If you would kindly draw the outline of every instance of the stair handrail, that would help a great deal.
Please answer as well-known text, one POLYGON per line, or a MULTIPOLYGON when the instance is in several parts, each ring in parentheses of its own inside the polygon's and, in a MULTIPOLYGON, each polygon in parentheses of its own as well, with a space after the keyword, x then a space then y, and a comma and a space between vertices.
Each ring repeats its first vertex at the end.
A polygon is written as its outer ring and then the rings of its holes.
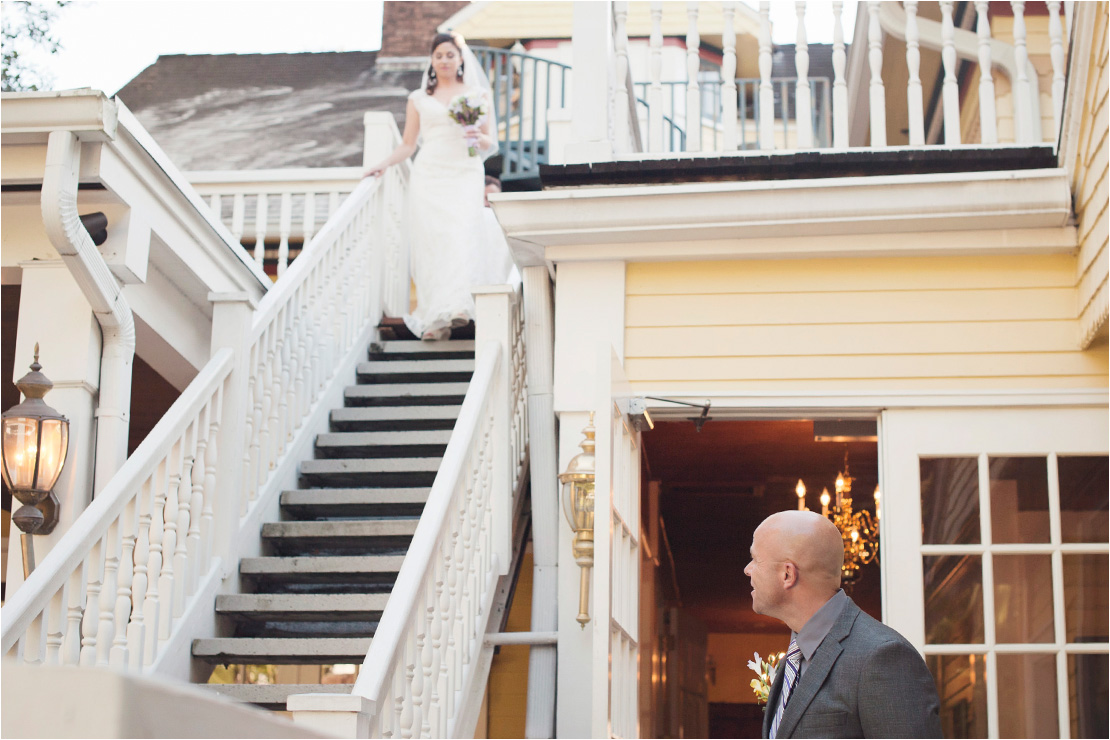
POLYGON ((368 323, 378 323, 382 314, 383 286, 394 282, 382 248, 365 248, 375 225, 394 229, 401 210, 386 202, 389 196, 404 186, 405 168, 392 167, 380 177, 363 179, 259 304, 252 321, 246 344, 247 371, 245 448, 243 452, 243 481, 239 512, 242 517, 257 502, 299 430, 334 377, 336 366, 368 323))
POLYGON ((168 643, 189 638, 177 633, 184 615, 205 599, 211 600, 237 553, 238 524, 273 498, 276 471, 289 467, 284 457, 327 391, 337 382, 340 362, 381 317, 383 286, 397 282, 389 271, 408 264, 386 249, 396 253, 406 168, 394 167, 381 178, 362 180, 255 310, 239 294, 213 294, 213 356, 107 486, 5 604, 2 611, 2 651, 30 663, 107 666, 136 671, 156 670, 168 643), (223 301, 239 303, 243 308, 225 310, 223 301), (389 244, 370 244, 372 232, 389 244))
POLYGON ((446 737, 455 702, 455 688, 465 662, 473 662, 481 643, 475 637, 483 632, 475 622, 487 597, 492 595, 501 563, 493 546, 494 525, 492 511, 493 417, 492 406, 495 377, 502 359, 500 346, 491 342, 479 357, 458 418, 411 543, 352 692, 372 702, 371 735, 446 737))
POLYGON ((216 455, 226 436, 221 428, 222 404, 234 363, 232 350, 224 348, 214 355, 103 490, 0 610, 2 652, 27 662, 51 665, 92 665, 139 670, 153 662, 160 642, 166 640, 200 582, 219 566, 219 556, 213 554, 213 515, 216 455))
POLYGON ((351 694, 366 700, 370 708, 369 727, 372 736, 454 737, 473 734, 473 728, 459 727, 459 722, 478 713, 462 711, 485 680, 480 656, 500 578, 507 576, 512 557, 512 516, 526 479, 528 443, 523 305, 519 288, 503 285, 475 289, 477 328, 475 369, 425 507, 351 694))

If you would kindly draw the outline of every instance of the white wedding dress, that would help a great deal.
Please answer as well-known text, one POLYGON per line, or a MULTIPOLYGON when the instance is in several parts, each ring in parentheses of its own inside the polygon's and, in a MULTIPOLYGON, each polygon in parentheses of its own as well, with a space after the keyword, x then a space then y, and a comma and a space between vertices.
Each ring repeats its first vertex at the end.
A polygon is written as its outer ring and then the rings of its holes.
POLYGON ((404 316, 405 325, 419 338, 430 332, 438 338, 447 338, 453 324, 459 327, 474 318, 474 303, 471 290, 482 277, 474 273, 484 251, 485 231, 483 222, 484 168, 482 156, 470 156, 461 126, 451 119, 444 104, 420 89, 409 94, 420 119, 420 147, 413 164, 408 191, 408 227, 411 272, 416 289, 417 304, 413 313, 404 316))

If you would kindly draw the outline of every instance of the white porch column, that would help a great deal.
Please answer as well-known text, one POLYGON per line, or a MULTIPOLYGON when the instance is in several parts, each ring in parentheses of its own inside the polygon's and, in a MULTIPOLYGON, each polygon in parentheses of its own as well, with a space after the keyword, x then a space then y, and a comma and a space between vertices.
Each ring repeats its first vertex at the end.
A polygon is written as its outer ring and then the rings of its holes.
MULTIPOLYGON (((49 261, 36 260, 21 263, 22 275, 13 382, 29 372, 36 342, 40 344, 40 359, 44 373, 55 385, 43 400, 70 420, 68 453, 64 469, 53 491, 59 500, 59 521, 52 534, 35 536, 35 558, 40 563, 91 501, 95 452, 95 399, 99 386, 101 344, 99 328, 88 301, 61 259, 49 261)), ((6 588, 9 599, 23 582, 21 544, 14 525, 9 544, 6 588)))
MULTIPOLYGON (((612 345, 623 359, 625 280, 625 262, 613 262, 565 263, 558 265, 556 283, 553 394, 554 409, 559 418, 558 471, 562 472, 571 458, 580 451, 578 447, 590 410, 595 410, 597 379, 594 372, 597 347, 604 344, 612 345)), ((607 628, 592 621, 583 628, 576 620, 579 602, 580 571, 572 552, 572 532, 560 510, 558 518, 558 662, 556 724, 556 737, 590 737, 593 701, 603 696, 604 686, 594 686, 594 680, 606 681, 604 676, 597 677, 591 672, 594 630, 607 628)), ((591 593, 591 605, 604 595, 591 593)), ((608 557, 607 553, 598 552, 595 557, 608 557)))
POLYGON ((601 1, 575 0, 573 12, 572 43, 572 68, 573 72, 571 137, 565 148, 564 161, 569 164, 612 160, 613 148, 610 138, 610 115, 609 92, 612 74, 610 62, 613 58, 612 8, 609 0, 601 1))

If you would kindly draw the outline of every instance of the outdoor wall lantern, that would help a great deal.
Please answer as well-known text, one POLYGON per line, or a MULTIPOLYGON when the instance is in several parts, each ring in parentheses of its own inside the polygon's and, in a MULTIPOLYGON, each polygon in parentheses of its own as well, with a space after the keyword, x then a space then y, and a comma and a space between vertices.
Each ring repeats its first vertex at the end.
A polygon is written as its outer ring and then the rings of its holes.
POLYGON ((25 579, 34 568, 33 534, 50 534, 58 522, 58 501, 52 490, 62 470, 67 456, 69 421, 42 399, 54 385, 41 371, 38 359, 40 346, 36 343, 31 371, 15 384, 24 396, 22 402, 3 413, 2 468, 3 478, 15 498, 23 505, 11 518, 20 530, 25 579))
POLYGON ((577 620, 583 628, 590 621, 589 608, 589 574, 594 562, 595 443, 594 415, 591 411, 588 425, 583 430, 584 438, 580 445, 582 451, 570 460, 565 472, 558 476, 563 486, 563 505, 564 513, 574 533, 573 552, 576 562, 580 567, 580 605, 577 620))

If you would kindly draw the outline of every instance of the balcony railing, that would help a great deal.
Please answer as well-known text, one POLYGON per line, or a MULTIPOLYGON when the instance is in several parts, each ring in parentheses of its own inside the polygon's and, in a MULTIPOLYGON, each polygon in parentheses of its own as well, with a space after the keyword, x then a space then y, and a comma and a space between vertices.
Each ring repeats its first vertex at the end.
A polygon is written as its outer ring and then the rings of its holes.
MULTIPOLYGON (((720 80, 705 80, 700 62, 699 3, 687 3, 686 81, 662 81, 662 3, 650 2, 649 79, 633 81, 632 94, 646 101, 647 151, 662 153, 674 151, 675 138, 664 125, 664 116, 684 129, 684 152, 869 147, 888 147, 888 106, 907 121, 904 133, 908 146, 1017 143, 1026 145, 1052 141, 1059 130, 1065 80, 1066 42, 1062 12, 1070 16, 1072 3, 1047 2, 1047 30, 1040 23, 1031 44, 1024 1, 963 3, 966 23, 960 24, 958 2, 939 1, 940 22, 920 16, 916 1, 884 2, 859 2, 854 41, 850 49, 844 39, 843 2, 832 2, 832 79, 811 77, 809 47, 806 30, 807 2, 794 3, 798 17, 793 78, 772 78, 770 2, 758 3, 758 79, 735 79, 737 67, 736 22, 740 3, 722 2, 724 26, 720 80), (905 41, 905 59, 883 59, 887 38, 905 41), (923 52, 941 63, 937 79, 923 78, 923 52), (993 37, 991 19, 1013 16, 1004 25, 1004 41, 993 37), (907 79, 905 90, 887 90, 883 74, 907 79)), ((613 2, 612 62, 618 81, 627 64, 629 2, 613 2)), ((629 122, 616 113, 613 150, 626 153, 629 122)), ((619 111, 627 91, 618 83, 613 90, 613 109, 619 111)))
POLYGON ((501 159, 501 180, 518 180, 538 177, 539 165, 548 161, 549 143, 547 121, 547 110, 565 107, 568 99, 569 65, 517 51, 484 47, 472 47, 493 88, 493 104, 499 127, 497 134, 501 159))

